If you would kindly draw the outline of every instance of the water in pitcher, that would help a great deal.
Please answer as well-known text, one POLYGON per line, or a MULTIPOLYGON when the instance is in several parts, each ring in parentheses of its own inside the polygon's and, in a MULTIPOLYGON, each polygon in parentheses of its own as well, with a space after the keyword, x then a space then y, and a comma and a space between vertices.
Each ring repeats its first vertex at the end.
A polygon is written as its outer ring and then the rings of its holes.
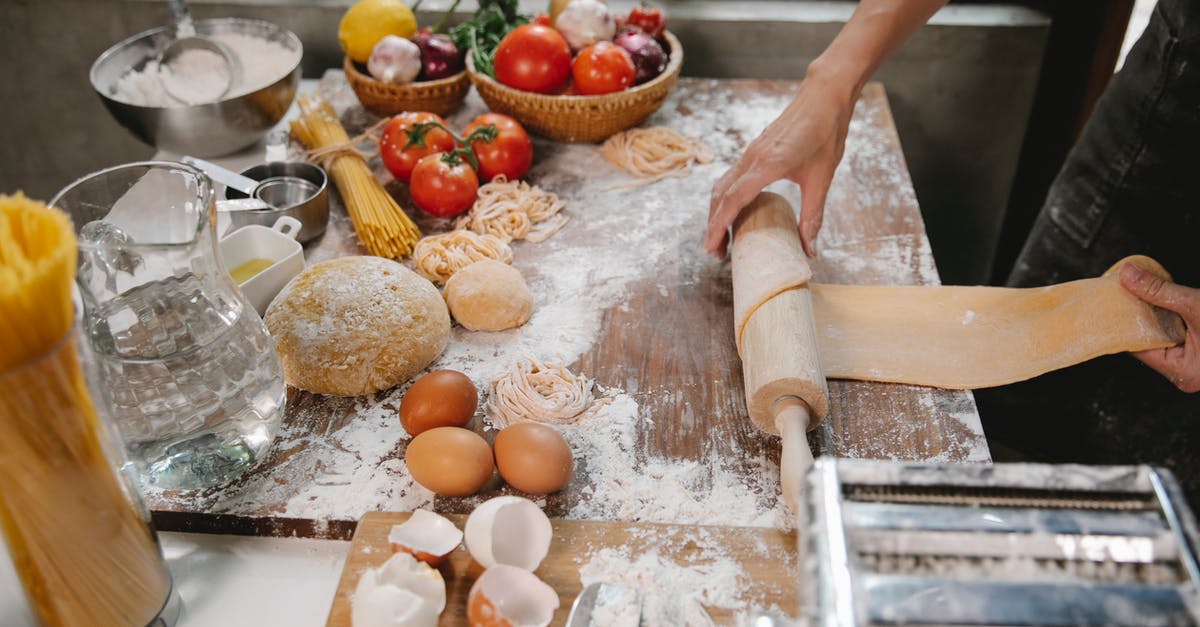
POLYGON ((120 427, 130 457, 150 484, 171 488, 221 484, 236 477, 263 458, 280 422, 285 392, 279 362, 267 336, 254 332, 261 323, 251 308, 208 297, 193 274, 143 284, 88 313, 88 327, 111 410, 120 427))
POLYGON ((100 386, 128 453, 146 485, 188 489, 216 486, 234 479, 265 459, 283 417, 285 393, 281 364, 261 319, 235 287, 217 253, 212 216, 213 198, 211 183, 199 172, 176 163, 150 162, 115 167, 83 178, 59 194, 53 203, 70 213, 77 229, 79 253, 76 283, 83 324, 97 362, 100 386))

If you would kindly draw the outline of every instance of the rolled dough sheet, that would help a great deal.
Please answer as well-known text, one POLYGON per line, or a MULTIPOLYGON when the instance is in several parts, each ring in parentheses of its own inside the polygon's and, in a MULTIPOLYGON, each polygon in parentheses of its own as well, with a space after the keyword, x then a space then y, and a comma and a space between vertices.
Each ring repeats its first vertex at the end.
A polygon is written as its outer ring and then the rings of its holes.
POLYGON ((1169 276, 1159 264, 1148 257, 1134 256, 1119 261, 1102 276, 1040 288, 1018 289, 987 287, 810 285, 818 338, 820 363, 826 377, 916 384, 955 389, 972 389, 1009 384, 1107 354, 1173 346, 1184 340, 1184 325, 1177 315, 1142 302, 1119 286, 1118 271, 1123 264, 1132 262, 1163 276, 1169 276))
POLYGON ((796 218, 788 201, 779 195, 769 192, 762 192, 740 213, 734 227, 737 245, 733 246, 731 256, 734 291, 735 337, 739 354, 742 350, 741 341, 746 322, 759 307, 776 295, 788 289, 809 283, 812 274, 798 236, 796 218))

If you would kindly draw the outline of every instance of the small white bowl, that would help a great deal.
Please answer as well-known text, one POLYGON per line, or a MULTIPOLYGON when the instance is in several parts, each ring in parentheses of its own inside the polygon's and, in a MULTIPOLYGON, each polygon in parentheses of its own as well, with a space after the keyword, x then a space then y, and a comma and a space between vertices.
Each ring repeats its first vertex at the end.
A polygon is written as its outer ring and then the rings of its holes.
POLYGON ((272 264, 237 285, 243 294, 261 316, 278 292, 295 276, 304 270, 305 264, 302 245, 295 239, 303 225, 297 220, 289 216, 281 216, 272 227, 249 225, 238 229, 220 240, 220 251, 227 270, 230 271, 253 259, 268 259, 272 264))

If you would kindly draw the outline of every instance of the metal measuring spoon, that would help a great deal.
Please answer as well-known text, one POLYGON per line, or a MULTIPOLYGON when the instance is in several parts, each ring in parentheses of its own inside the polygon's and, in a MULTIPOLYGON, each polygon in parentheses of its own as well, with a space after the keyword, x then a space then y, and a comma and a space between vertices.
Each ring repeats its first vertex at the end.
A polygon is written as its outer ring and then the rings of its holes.
POLYGON ((241 67, 235 54, 226 46, 209 38, 197 36, 186 0, 168 0, 168 5, 175 28, 175 38, 162 50, 157 60, 160 83, 169 95, 186 104, 199 104, 217 101, 227 94, 240 77, 241 67), (206 75, 217 76, 216 80, 210 82, 205 80, 206 75), (198 68, 192 67, 194 61, 203 64, 198 68))
POLYGON ((218 211, 254 210, 270 208, 275 209, 287 209, 311 199, 320 190, 317 185, 303 178, 294 176, 277 176, 258 181, 245 176, 208 161, 185 155, 179 161, 200 170, 211 178, 250 197, 245 199, 218 201, 218 211))

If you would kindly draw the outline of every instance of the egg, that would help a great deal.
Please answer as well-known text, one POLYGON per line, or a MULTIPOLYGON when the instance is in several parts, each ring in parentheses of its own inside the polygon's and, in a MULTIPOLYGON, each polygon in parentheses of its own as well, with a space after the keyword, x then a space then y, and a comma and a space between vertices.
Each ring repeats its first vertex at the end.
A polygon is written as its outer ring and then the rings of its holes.
POLYGON ((534 503, 526 498, 514 496, 499 496, 491 499, 476 507, 468 518, 464 530, 464 539, 471 556, 486 569, 501 564, 513 566, 530 571, 536 570, 548 553, 553 534, 553 526, 544 512, 534 503))
POLYGON ((476 411, 478 400, 477 390, 471 380, 461 372, 450 370, 437 370, 418 378, 410 387, 402 399, 399 408, 399 418, 404 429, 411 435, 415 436, 435 427, 461 427, 468 423, 476 411))
POLYGON ((447 496, 465 496, 477 492, 492 475, 494 467, 491 449, 483 438, 474 432, 456 427, 437 427, 419 434, 409 443, 406 454, 405 463, 413 479, 422 486, 440 495, 447 496))
POLYGON ((560 603, 555 590, 530 572, 513 566, 497 565, 486 570, 473 584, 468 595, 467 619, 470 627, 543 627, 549 624, 560 603))
POLYGON ((526 493, 538 495, 546 494, 560 490, 568 483, 572 475, 573 465, 571 450, 564 438, 554 428, 538 423, 526 422, 512 425, 502 430, 496 437, 493 444, 496 464, 502 478, 512 486, 526 493))

